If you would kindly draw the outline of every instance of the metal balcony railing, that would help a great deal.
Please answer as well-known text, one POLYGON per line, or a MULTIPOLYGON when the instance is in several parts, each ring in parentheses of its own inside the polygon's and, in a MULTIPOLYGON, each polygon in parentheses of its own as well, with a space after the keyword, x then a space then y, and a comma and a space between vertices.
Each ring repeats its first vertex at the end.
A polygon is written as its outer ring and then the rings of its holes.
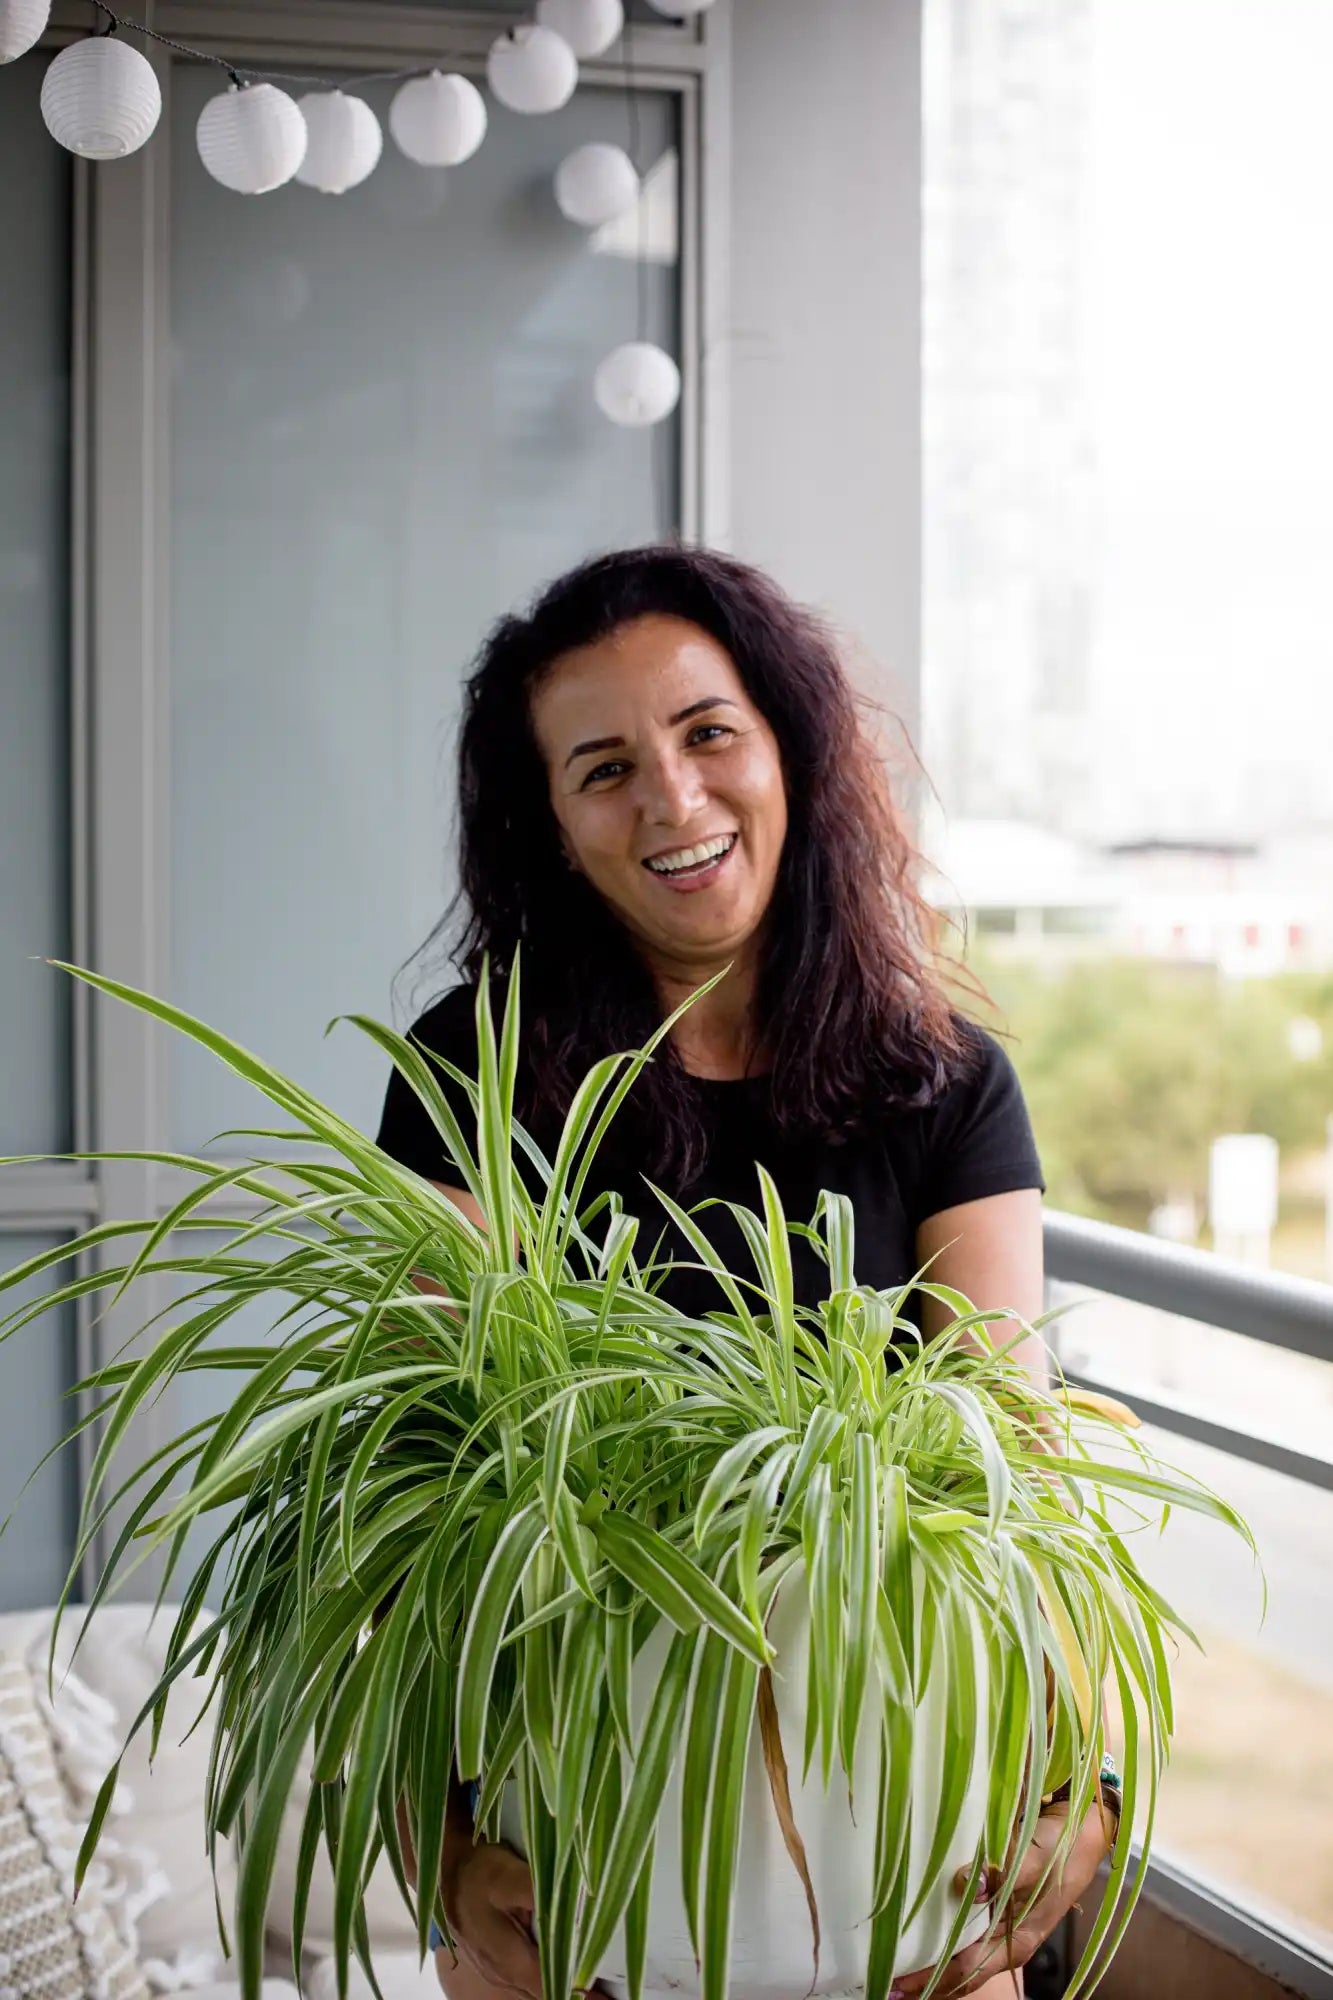
MULTIPOLYGON (((1333 1363, 1333 1286, 1238 1264, 1218 1256, 1053 1210, 1044 1218, 1047 1278, 1133 1301, 1307 1356, 1333 1363)), ((1328 1490, 1333 1490, 1333 1460, 1311 1455, 1221 1422, 1181 1401, 1146 1398, 1137 1386, 1069 1371, 1069 1381, 1124 1397, 1145 1421, 1328 1490)))
MULTIPOLYGON (((1333 1286, 1237 1264, 1217 1256, 1054 1210, 1044 1217, 1047 1278, 1148 1306, 1300 1354, 1333 1363, 1333 1286)), ((1173 1859, 1157 1858, 1150 1867, 1147 1886, 1151 1899, 1178 1921, 1207 1936, 1291 1992, 1321 2000, 1333 2000, 1333 1966, 1321 1944, 1242 1907, 1227 1890, 1173 1859)), ((1333 1490, 1333 1463, 1223 1422, 1182 1400, 1146 1397, 1136 1384, 1065 1370, 1068 1381, 1121 1397, 1147 1422, 1327 1490, 1333 1490)))

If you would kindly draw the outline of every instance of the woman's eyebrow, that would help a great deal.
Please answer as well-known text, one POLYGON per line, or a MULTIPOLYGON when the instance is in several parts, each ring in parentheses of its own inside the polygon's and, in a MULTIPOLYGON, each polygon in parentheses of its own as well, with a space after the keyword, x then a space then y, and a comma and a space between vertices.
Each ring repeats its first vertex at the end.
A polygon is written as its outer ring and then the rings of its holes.
POLYGON ((735 703, 728 698, 720 696, 710 696, 702 698, 686 707, 670 718, 670 724, 674 726, 708 709, 718 706, 736 707, 735 703))
MULTIPOLYGON (((725 696, 708 696, 695 701, 669 718, 669 726, 675 726, 707 710, 720 706, 736 707, 735 703, 725 696)), ((579 757, 608 749, 624 747, 624 737, 618 735, 586 740, 576 745, 566 758, 566 768, 579 757)))

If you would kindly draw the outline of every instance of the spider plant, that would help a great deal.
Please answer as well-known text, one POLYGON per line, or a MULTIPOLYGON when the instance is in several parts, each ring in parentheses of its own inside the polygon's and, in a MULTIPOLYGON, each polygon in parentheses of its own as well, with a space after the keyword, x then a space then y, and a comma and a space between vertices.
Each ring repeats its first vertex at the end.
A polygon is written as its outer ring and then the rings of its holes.
MULTIPOLYGON (((1044 1793, 1068 1779, 1073 1801, 1056 1868, 1096 1792, 1113 1705, 1124 1728, 1124 1810, 1103 1899, 1070 1993, 1091 1992, 1126 1926, 1140 1887, 1172 1724, 1168 1642, 1186 1628, 1138 1569, 1126 1523, 1186 1506, 1250 1534, 1222 1499, 1157 1463, 1098 1399, 1038 1387, 1007 1351, 1029 1328, 922 1278, 953 1322, 926 1344, 906 1317, 910 1295, 857 1288, 850 1204, 827 1192, 811 1225, 790 1224, 762 1170, 756 1210, 736 1210, 755 1269, 725 1270, 696 1215, 653 1192, 719 1286, 719 1310, 693 1319, 666 1304, 637 1220, 615 1200, 585 1201, 594 1150, 654 1044, 598 1063, 577 1093, 552 1160, 513 1121, 520 991, 515 972, 498 1035, 482 983, 477 1079, 450 1072, 478 1110, 474 1150, 421 1049, 368 1017, 350 1016, 414 1086, 491 1228, 485 1232, 305 1090, 212 1028, 160 999, 76 967, 61 968, 199 1042, 272 1101, 285 1123, 245 1132, 254 1156, 240 1165, 165 1153, 78 1157, 153 1159, 180 1172, 187 1190, 160 1219, 108 1222, 8 1273, 3 1289, 80 1258, 79 1275, 0 1321, 3 1336, 74 1299, 168 1278, 180 1295, 123 1354, 80 1384, 94 1447, 64 1609, 90 1552, 101 1565, 83 1620, 150 1555, 178 1602, 162 1679, 134 1726, 160 1734, 168 1689, 188 1677, 214 1700, 207 1837, 235 1839, 240 1869, 232 1938, 246 2000, 258 2000, 275 1848, 304 1752, 314 1747, 291 1927, 299 1965, 308 1890, 321 1843, 334 1869, 339 1989, 354 1955, 372 1972, 361 1898, 371 1869, 385 1852, 420 1928, 446 1923, 438 1883, 450 1773, 479 1782, 478 1823, 494 1833, 516 1811, 533 1879, 546 2000, 588 1985, 617 1939, 617 1974, 640 2000, 650 1946, 656 1835, 671 1801, 683 1907, 704 2000, 728 1993, 746 1764, 756 1731, 817 1968, 820 1919, 787 1772, 846 1791, 861 1742, 874 1749, 864 1953, 867 2000, 884 2000, 915 1910, 953 1868, 964 1798, 981 1774, 982 1816, 967 1839, 972 1881, 938 1945, 943 1961, 977 1917, 975 1893, 989 1862, 1004 1878, 981 1918, 998 1948, 1044 1793), (121 1446, 144 1403, 200 1369, 237 1384, 227 1406, 120 1476, 121 1446), (789 1580, 806 1594, 806 1708, 799 1742, 775 1728, 773 1610, 789 1580), (789 1231, 805 1226, 828 1265, 827 1296, 816 1312, 794 1304, 789 1231), (944 1690, 929 1752, 936 1781, 924 1816, 911 1784, 924 1689, 944 1690), (272 1344, 226 1344, 231 1316, 260 1300, 273 1312, 272 1344), (404 1801, 416 1871, 398 1832, 404 1801)), ((79 1873, 91 1860, 116 1782, 110 1772, 83 1842, 79 1873)))

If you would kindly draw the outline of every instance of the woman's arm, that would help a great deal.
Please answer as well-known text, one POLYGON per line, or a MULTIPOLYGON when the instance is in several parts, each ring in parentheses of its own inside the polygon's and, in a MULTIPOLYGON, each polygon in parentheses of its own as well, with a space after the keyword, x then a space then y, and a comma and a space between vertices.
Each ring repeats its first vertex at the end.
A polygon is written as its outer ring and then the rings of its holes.
MULTIPOLYGON (((1044 1278, 1041 1192, 1034 1187, 990 1196, 940 1211, 924 1220, 917 1231, 916 1252, 918 1266, 934 1259, 926 1276, 963 1293, 979 1310, 1009 1308, 1031 1322, 1044 1310, 1044 1278)), ((1036 1337, 1024 1338, 1010 1351, 1041 1387, 1050 1386, 1043 1343, 1036 1337)), ((952 1317, 946 1305, 927 1296, 923 1298, 923 1331, 929 1337, 942 1331, 952 1317)), ((997 1325, 994 1330, 1003 1339, 1003 1329, 997 1325)))
MULTIPOLYGON (((486 1226, 484 1215, 479 1205, 470 1192, 458 1187, 432 1180, 430 1184, 442 1194, 476 1226, 484 1230, 486 1226)), ((430 1286, 429 1289, 440 1290, 438 1286, 430 1286)))

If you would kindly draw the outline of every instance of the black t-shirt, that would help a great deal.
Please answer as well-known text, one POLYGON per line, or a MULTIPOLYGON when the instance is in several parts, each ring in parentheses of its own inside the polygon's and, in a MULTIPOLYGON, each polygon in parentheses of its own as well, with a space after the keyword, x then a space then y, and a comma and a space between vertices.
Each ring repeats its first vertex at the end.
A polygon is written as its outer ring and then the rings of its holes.
MULTIPOLYGON (((915 1231, 927 1217, 963 1202, 1044 1184, 1026 1106, 1012 1063, 998 1042, 973 1023, 962 1027, 980 1055, 973 1073, 950 1084, 928 1109, 890 1109, 863 1133, 839 1142, 793 1138, 777 1129, 769 1108, 768 1079, 696 1080, 707 1141, 705 1167, 688 1187, 666 1185, 665 1191, 686 1208, 712 1197, 763 1210, 754 1164, 761 1162, 772 1175, 790 1223, 811 1223, 822 1188, 850 1197, 855 1221, 855 1270, 858 1284, 883 1289, 902 1285, 918 1270, 915 1231)), ((663 1256, 694 1259, 644 1182, 641 1145, 613 1123, 591 1172, 584 1200, 609 1187, 641 1221, 635 1256, 645 1259, 664 1231, 663 1256)), ((420 1100, 396 1069, 390 1078, 377 1141, 394 1159, 427 1178, 458 1186, 461 1179, 420 1100)), ((434 1005, 411 1028, 413 1040, 473 1076, 477 1070, 473 991, 460 986, 434 1005)), ((728 1210, 710 1207, 696 1219, 738 1277, 756 1275, 739 1226, 728 1210)), ((714 1279, 704 1271, 672 1271, 661 1290, 687 1313, 730 1308, 714 1279)), ((795 1234, 792 1249, 797 1303, 813 1306, 829 1294, 828 1269, 808 1241, 795 1234)), ((457 1085, 440 1076, 471 1144, 476 1124, 457 1085)), ((533 1135, 551 1157, 555 1135, 539 1131, 533 1135)))

